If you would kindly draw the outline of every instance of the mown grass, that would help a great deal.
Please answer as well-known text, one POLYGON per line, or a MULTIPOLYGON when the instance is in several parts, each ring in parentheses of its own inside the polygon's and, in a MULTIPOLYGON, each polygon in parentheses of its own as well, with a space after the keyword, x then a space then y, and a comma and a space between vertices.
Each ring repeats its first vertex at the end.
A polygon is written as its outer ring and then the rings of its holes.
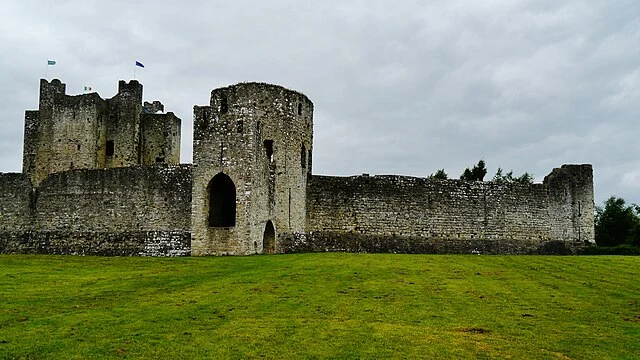
POLYGON ((53 256, 0 256, 0 357, 5 358, 169 358, 396 358, 631 359, 640 356, 640 257, 452 256, 368 254, 339 254, 190 258, 124 258, 53 256))

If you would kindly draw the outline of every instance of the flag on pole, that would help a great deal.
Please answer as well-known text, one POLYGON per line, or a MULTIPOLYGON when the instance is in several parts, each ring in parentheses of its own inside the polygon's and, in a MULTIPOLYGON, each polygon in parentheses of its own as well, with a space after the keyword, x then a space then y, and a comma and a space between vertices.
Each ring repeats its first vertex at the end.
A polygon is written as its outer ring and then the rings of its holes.
POLYGON ((135 62, 135 66, 137 66, 143 68, 144 68, 144 66, 141 62, 137 61, 135 62))
POLYGON ((91 91, 92 89, 92 87, 90 86, 84 86, 84 91, 91 91))
POLYGON ((47 65, 49 66, 56 65, 56 61, 54 60, 47 60, 47 65))

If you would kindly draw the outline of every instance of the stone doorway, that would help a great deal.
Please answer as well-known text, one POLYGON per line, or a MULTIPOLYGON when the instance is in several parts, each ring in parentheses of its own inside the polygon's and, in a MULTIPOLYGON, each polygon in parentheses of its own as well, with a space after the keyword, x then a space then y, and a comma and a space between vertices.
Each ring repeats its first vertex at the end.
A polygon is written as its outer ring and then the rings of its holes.
POLYGON ((230 177, 223 173, 218 173, 209 183, 207 189, 209 197, 209 209, 208 222, 210 227, 234 227, 236 224, 236 189, 234 184, 230 177))
POLYGON ((265 229, 263 235, 263 254, 275 254, 275 230, 272 221, 268 220, 266 224, 265 229))

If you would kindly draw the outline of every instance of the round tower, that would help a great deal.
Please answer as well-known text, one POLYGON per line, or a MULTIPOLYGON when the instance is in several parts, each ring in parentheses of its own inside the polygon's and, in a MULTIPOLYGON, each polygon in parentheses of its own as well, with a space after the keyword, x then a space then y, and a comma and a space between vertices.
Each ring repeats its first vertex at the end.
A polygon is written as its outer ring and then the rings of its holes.
POLYGON ((306 217, 306 190, 307 178, 311 173, 313 126, 313 104, 305 95, 280 86, 261 83, 243 83, 213 90, 209 106, 194 106, 192 217, 192 255, 270 253, 279 252, 278 239, 282 234, 304 232, 306 217))

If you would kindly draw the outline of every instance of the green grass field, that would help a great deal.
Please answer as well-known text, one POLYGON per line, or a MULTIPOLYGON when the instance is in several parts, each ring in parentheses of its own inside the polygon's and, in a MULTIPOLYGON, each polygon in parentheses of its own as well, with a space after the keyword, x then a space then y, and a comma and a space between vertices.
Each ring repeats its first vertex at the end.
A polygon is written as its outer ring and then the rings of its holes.
POLYGON ((449 358, 576 359, 640 359, 640 257, 463 256, 322 253, 268 256, 187 258, 142 258, 0 255, 0 358, 158 358, 177 359, 200 358, 449 358))

